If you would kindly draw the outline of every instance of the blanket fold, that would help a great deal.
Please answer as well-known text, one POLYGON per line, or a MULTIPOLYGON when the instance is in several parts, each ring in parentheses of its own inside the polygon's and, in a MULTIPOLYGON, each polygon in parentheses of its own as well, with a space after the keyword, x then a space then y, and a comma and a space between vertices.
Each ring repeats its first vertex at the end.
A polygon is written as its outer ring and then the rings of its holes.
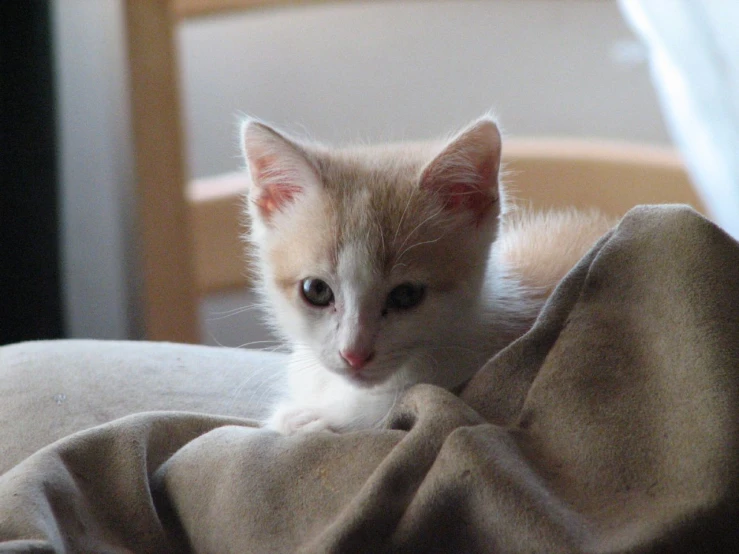
POLYGON ((688 207, 636 207, 589 252, 558 286, 532 329, 485 365, 458 396, 427 384, 411 388, 397 404, 386 428, 339 435, 327 432, 285 438, 259 428, 249 419, 177 412, 152 412, 131 416, 62 438, 24 459, 0 477, 0 542, 0 552, 305 552, 419 552, 547 552, 739 552, 739 284, 739 244, 688 207))

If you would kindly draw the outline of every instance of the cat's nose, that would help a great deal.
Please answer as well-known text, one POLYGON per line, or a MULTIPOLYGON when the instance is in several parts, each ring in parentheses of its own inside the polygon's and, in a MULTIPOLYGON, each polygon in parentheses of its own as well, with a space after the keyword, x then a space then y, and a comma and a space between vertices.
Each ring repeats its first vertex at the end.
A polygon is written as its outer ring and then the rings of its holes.
POLYGON ((353 370, 360 370, 374 358, 374 352, 370 352, 349 350, 340 350, 340 355, 350 366, 353 370))

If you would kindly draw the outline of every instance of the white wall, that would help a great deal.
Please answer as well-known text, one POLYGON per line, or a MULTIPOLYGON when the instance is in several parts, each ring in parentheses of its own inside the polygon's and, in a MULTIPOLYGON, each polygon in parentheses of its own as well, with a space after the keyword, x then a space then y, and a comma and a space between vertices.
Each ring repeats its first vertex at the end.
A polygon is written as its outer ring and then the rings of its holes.
POLYGON ((216 17, 188 24, 180 35, 183 55, 183 78, 189 125, 191 168, 196 177, 235 168, 235 119, 240 111, 295 129, 305 128, 322 140, 422 138, 448 132, 493 107, 510 134, 548 134, 587 135, 660 142, 668 141, 643 61, 615 2, 586 0, 491 0, 483 1, 370 2, 267 11, 245 16, 216 17))
MULTIPOLYGON (((459 1, 368 2, 261 11, 244 16, 210 17, 184 26, 179 36, 191 174, 195 178, 240 167, 235 134, 238 114, 246 112, 326 141, 402 139, 435 136, 452 130, 493 107, 509 135, 532 134, 590 136, 663 143, 668 141, 640 50, 623 21, 614 0, 485 0, 459 1)), ((130 322, 130 288, 121 274, 131 263, 125 232, 129 224, 131 164, 122 57, 121 10, 116 0, 57 0, 63 88, 61 96, 65 168, 65 180, 69 297, 75 334, 115 336, 126 326, 109 321, 130 322), (86 229, 99 230, 91 239, 86 229)), ((254 319, 253 310, 225 318, 222 313, 252 300, 233 294, 210 298, 203 306, 207 341, 236 345, 261 338, 248 330, 254 319)))
POLYGON ((135 252, 133 246, 133 162, 129 119, 123 15, 120 0, 56 0, 53 4, 53 28, 55 44, 56 84, 59 119, 57 123, 60 141, 59 167, 61 184, 62 266, 64 301, 68 334, 74 337, 124 338, 137 336, 135 252))

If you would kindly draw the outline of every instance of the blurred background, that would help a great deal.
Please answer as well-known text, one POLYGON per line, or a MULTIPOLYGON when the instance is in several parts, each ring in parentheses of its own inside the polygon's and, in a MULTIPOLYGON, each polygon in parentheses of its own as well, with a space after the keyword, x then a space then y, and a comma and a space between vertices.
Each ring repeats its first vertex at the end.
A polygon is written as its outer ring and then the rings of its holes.
MULTIPOLYGON (((508 136, 594 137, 666 145, 671 142, 650 77, 646 49, 629 28, 615 0, 478 0, 474 1, 377 1, 280 8, 204 18, 181 25, 176 38, 179 47, 188 177, 197 178, 241 169, 236 134, 238 118, 247 113, 326 142, 433 138, 457 128, 490 109, 497 113, 508 136)), ((0 269, 2 284, 1 342, 61 336, 115 339, 142 338, 134 188, 135 184, 124 10, 121 0, 4 0, 0 5, 0 26, 3 91, 0 115, 3 119, 1 180, 3 261, 0 269)), ((253 310, 231 313, 253 301, 247 290, 206 296, 200 307, 203 342, 235 346, 266 338, 253 310)))

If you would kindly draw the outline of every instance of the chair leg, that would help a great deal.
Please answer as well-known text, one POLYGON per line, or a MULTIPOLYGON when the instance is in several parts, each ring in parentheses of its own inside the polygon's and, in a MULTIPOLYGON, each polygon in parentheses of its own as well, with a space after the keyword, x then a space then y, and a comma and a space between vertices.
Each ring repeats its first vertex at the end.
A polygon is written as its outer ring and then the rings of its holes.
POLYGON ((186 177, 180 100, 178 86, 178 68, 174 29, 175 21, 169 1, 125 0, 127 22, 130 77, 132 96, 132 119, 136 158, 140 247, 142 252, 144 321, 147 339, 194 343, 199 342, 197 295, 192 249, 191 231, 185 194, 186 177))

